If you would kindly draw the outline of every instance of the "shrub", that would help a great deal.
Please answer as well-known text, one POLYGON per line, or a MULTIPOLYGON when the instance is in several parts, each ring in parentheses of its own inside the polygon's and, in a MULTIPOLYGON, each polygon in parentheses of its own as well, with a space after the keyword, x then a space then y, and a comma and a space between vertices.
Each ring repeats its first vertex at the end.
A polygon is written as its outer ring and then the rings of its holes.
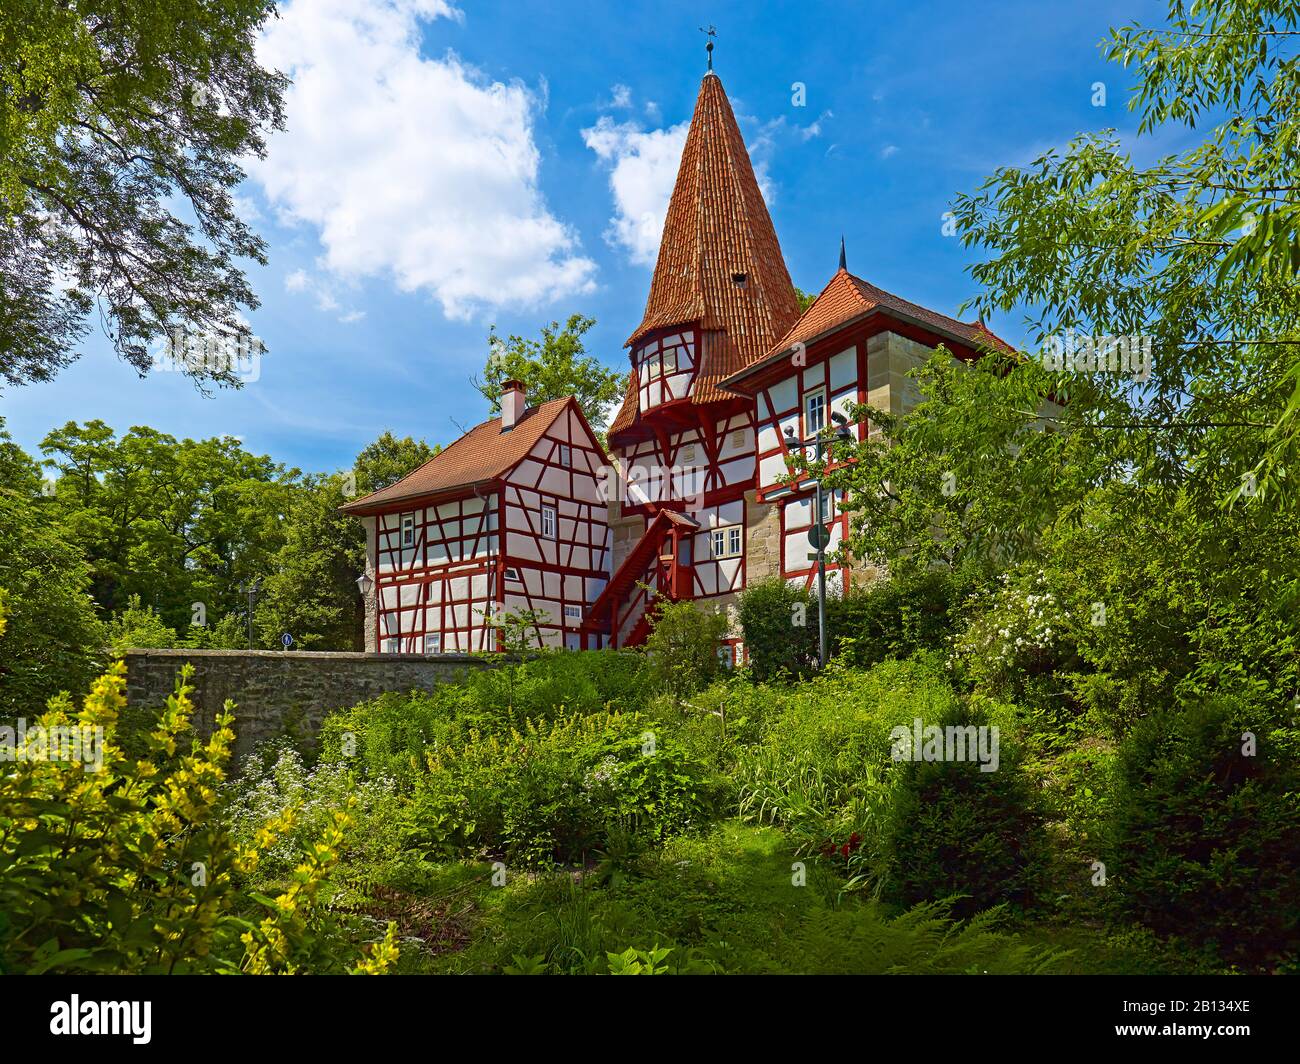
POLYGON ((346 764, 323 762, 309 769, 296 749, 282 743, 265 743, 244 763, 240 777, 228 784, 223 819, 237 845, 252 846, 263 826, 293 812, 292 826, 281 833, 273 844, 263 849, 255 874, 248 878, 259 884, 270 884, 291 874, 305 849, 330 826, 335 811, 346 809, 352 822, 343 847, 343 859, 331 879, 337 886, 364 885, 387 863, 397 860, 402 849, 398 831, 400 805, 394 782, 386 777, 358 780, 346 764))
POLYGON ((639 838, 657 840, 693 828, 707 818, 716 802, 716 788, 701 765, 685 754, 668 735, 649 731, 645 717, 602 713, 527 722, 502 734, 486 734, 474 728, 425 751, 407 821, 411 843, 439 856, 465 856, 480 851, 506 858, 507 862, 538 866, 578 859, 591 850, 608 846, 611 835, 627 830, 639 838))
POLYGON ((956 616, 966 591, 965 583, 948 572, 927 572, 919 574, 901 573, 860 588, 850 590, 846 595, 827 599, 828 624, 833 653, 855 666, 868 667, 884 660, 907 658, 919 651, 933 651, 946 647, 956 627, 956 616))
POLYGON ((957 640, 957 653, 977 686, 994 694, 1014 699, 1023 699, 1038 677, 1049 677, 1078 663, 1071 631, 1078 626, 1071 621, 1065 605, 1042 572, 1003 578, 1002 585, 974 605, 978 611, 957 640))
POLYGON ((747 820, 784 825, 804 852, 831 844, 841 848, 855 835, 872 847, 879 839, 891 749, 890 731, 896 724, 910 725, 915 716, 936 720, 952 705, 956 697, 934 660, 918 659, 906 662, 886 662, 867 672, 832 667, 809 683, 790 689, 756 688, 756 700, 769 703, 760 742, 740 752, 733 774, 740 791, 739 812, 747 820))
MULTIPOLYGON (((1032 788, 1008 743, 1000 742, 997 769, 986 773, 975 760, 902 760, 893 773, 885 840, 885 894, 905 906, 957 897, 953 911, 964 916, 1006 902, 1024 906, 1031 902, 1046 867, 1046 840, 1032 788)), ((988 726, 985 716, 956 705, 938 719, 939 727, 988 726)))
POLYGON ((644 648, 651 660, 654 675, 662 687, 678 699, 688 696, 707 684, 719 673, 721 666, 718 655, 721 642, 727 635, 728 619, 725 614, 699 609, 690 601, 670 602, 659 598, 654 605, 650 620, 651 631, 644 648))
MULTIPOLYGON (((261 826, 249 845, 234 844, 213 815, 233 737, 229 707, 217 719, 209 741, 186 740, 192 707, 185 669, 151 736, 149 758, 126 758, 115 742, 116 720, 124 702, 124 668, 119 661, 95 683, 79 713, 65 694, 54 698, 37 724, 41 729, 75 726, 98 738, 102 765, 96 772, 80 761, 45 759, 31 730, 0 785, 0 971, 149 973, 341 971, 348 964, 333 951, 315 895, 337 859, 349 818, 346 810, 335 810, 277 898, 265 900, 265 916, 246 920, 235 880, 254 871, 260 858, 293 823, 294 809, 261 826)), ((391 927, 388 936, 351 970, 383 971, 397 956, 391 927)))
POLYGON ((116 656, 135 648, 145 649, 174 648, 178 640, 177 632, 166 624, 156 610, 142 605, 139 595, 131 595, 125 609, 115 612, 107 627, 108 647, 116 656))
POLYGON ((487 668, 471 672, 462 683, 440 685, 431 691, 386 694, 351 709, 331 714, 323 724, 319 742, 323 760, 348 759, 353 766, 373 778, 386 777, 395 780, 401 789, 409 789, 423 770, 425 748, 461 742, 472 727, 482 735, 507 733, 525 722, 610 711, 632 713, 646 703, 654 683, 646 658, 637 652, 607 650, 545 654, 519 664, 508 677, 503 669, 487 668))
POLYGON ((1226 956, 1261 962, 1294 953, 1300 943, 1300 908, 1296 903, 1296 871, 1300 866, 1300 805, 1296 804, 1300 776, 1294 766, 1294 731, 1264 726, 1249 706, 1233 700, 1219 699, 1157 712, 1138 722, 1120 747, 1118 788, 1107 869, 1113 881, 1118 909, 1157 931, 1215 945, 1226 956), (1243 752, 1247 730, 1257 737, 1254 757, 1243 752))
POLYGON ((816 668, 818 660, 818 638, 816 601, 806 590, 777 577, 749 586, 740 596, 738 613, 752 677, 755 681, 764 682, 782 677, 795 678, 805 676, 816 668))

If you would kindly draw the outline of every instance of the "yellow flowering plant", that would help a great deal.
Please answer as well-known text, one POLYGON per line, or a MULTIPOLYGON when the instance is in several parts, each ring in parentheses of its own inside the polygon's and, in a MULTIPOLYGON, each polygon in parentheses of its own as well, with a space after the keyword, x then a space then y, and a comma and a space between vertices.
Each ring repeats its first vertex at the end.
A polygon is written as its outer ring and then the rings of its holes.
POLYGON ((191 668, 184 668, 148 740, 148 756, 129 759, 116 743, 116 725, 125 700, 125 666, 117 661, 96 681, 78 712, 66 693, 50 700, 47 711, 12 745, 0 767, 0 972, 224 973, 284 973, 345 970, 359 974, 382 974, 396 962, 395 927, 351 962, 335 956, 332 941, 320 931, 327 917, 318 901, 321 887, 338 862, 350 818, 348 810, 336 810, 331 825, 307 851, 283 892, 274 898, 240 894, 240 879, 256 869, 261 853, 294 824, 292 807, 264 825, 250 844, 234 843, 217 816, 218 795, 233 742, 231 703, 217 718, 206 742, 191 735, 191 668), (74 732, 98 752, 96 761, 51 758, 54 746, 43 737, 74 732), (260 920, 245 916, 254 905, 266 910, 260 920))

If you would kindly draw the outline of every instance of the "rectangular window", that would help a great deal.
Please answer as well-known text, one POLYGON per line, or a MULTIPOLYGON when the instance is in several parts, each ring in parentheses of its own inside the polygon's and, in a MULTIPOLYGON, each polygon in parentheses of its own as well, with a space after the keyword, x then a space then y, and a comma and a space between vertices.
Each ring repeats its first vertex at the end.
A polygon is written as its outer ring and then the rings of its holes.
POLYGON ((723 645, 718 648, 717 653, 720 663, 724 668, 729 670, 734 667, 734 648, 730 645, 723 645))
POLYGON ((511 567, 505 569, 505 581, 520 582, 520 575, 518 569, 511 567))
POLYGON ((823 491, 821 498, 821 509, 819 521, 824 524, 830 522, 834 516, 834 492, 828 491, 823 491))
POLYGON ((694 462, 696 457, 696 449, 694 444, 689 444, 682 447, 681 458, 681 462, 694 462))
POLYGON ((399 652, 399 640, 395 638, 384 639, 384 652, 387 653, 394 654, 399 652))
POLYGON ((664 374, 676 373, 678 366, 676 349, 665 351, 662 357, 662 366, 664 374))
POLYGON ((743 448, 745 444, 745 430, 735 430, 732 435, 732 444, 734 448, 743 448))
POLYGON ((811 436, 822 431, 825 427, 825 419, 826 397, 824 389, 817 389, 806 394, 804 403, 805 421, 805 437, 811 436))
POLYGON ((425 654, 436 654, 441 652, 441 633, 430 633, 425 635, 425 654))
POLYGON ((564 467, 570 467, 572 462, 571 449, 569 445, 561 444, 559 447, 559 464, 564 467))
POLYGON ((554 506, 543 505, 541 508, 541 523, 542 537, 548 539, 557 539, 556 523, 556 510, 554 506))
POLYGON ((578 605, 564 605, 564 616, 566 620, 580 622, 582 618, 582 607, 578 605))
POLYGON ((714 558, 722 558, 739 557, 741 553, 742 542, 741 527, 737 525, 713 530, 711 534, 712 550, 714 558))
POLYGON ((401 517, 401 544, 403 548, 413 546, 415 542, 415 515, 413 514, 403 514, 401 517))

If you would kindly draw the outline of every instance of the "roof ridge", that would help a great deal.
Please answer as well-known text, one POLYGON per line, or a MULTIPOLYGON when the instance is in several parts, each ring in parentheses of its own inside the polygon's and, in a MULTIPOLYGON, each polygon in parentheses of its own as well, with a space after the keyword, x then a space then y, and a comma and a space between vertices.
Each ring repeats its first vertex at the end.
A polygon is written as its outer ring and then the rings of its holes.
POLYGON ((468 486, 506 475, 518 465, 568 404, 573 403, 581 414, 581 407, 573 395, 546 400, 527 408, 510 433, 484 431, 501 420, 501 415, 488 418, 474 425, 423 463, 392 483, 351 501, 340 508, 346 511, 387 501, 399 501, 468 486), (439 481, 433 474, 433 466, 446 467, 451 463, 462 463, 464 468, 439 481), (489 449, 481 456, 472 453, 474 444, 493 440, 504 441, 503 445, 489 449), (533 434, 517 432, 523 426, 531 426, 533 434), (404 485, 418 490, 402 490, 404 485))

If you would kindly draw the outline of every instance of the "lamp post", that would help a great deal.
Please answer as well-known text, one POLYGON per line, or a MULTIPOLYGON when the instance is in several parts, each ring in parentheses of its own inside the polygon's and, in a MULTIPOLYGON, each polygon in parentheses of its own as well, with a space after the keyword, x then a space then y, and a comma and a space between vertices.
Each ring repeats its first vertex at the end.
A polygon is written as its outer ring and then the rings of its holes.
MULTIPOLYGON (((814 483, 814 519, 809 535, 810 543, 815 549, 818 577, 817 601, 818 605, 818 638, 819 668, 825 669, 828 659, 828 646, 826 622, 826 580, 825 549, 829 542, 829 530, 823 523, 823 494, 820 476, 814 483)), ((828 441, 822 429, 803 441, 805 446, 810 444, 815 447, 815 461, 822 463, 828 441)), ((836 427, 833 436, 839 440, 852 439, 844 415, 833 411, 831 418, 836 427)), ((785 435, 794 442, 794 426, 786 426, 785 435)))

